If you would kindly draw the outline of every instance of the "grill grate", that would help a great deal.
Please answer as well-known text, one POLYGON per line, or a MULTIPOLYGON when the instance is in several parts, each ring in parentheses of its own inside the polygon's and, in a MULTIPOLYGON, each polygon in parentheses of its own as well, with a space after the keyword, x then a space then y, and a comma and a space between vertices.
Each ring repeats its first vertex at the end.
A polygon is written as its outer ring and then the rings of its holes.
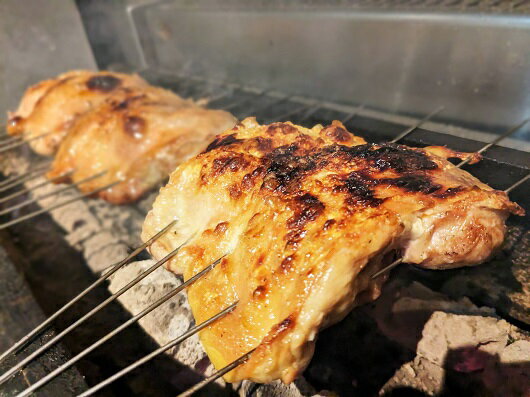
MULTIPOLYGON (((165 81, 157 78, 156 83, 170 88, 183 96, 191 96, 196 98, 207 96, 215 98, 209 102, 211 107, 228 109, 238 117, 244 117, 251 110, 258 115, 258 120, 263 122, 280 121, 287 118, 296 123, 309 126, 316 122, 327 123, 334 119, 344 120, 348 128, 371 141, 383 141, 395 136, 399 138, 403 137, 406 143, 418 146, 432 144, 437 140, 444 139, 444 143, 453 148, 463 150, 477 150, 484 145, 479 142, 460 138, 440 132, 424 129, 426 125, 432 127, 433 123, 426 124, 429 118, 413 121, 408 125, 398 123, 404 119, 395 116, 398 122, 392 123, 382 118, 371 117, 375 112, 368 110, 361 104, 357 106, 349 106, 337 104, 321 103, 311 99, 290 96, 280 93, 248 89, 226 84, 213 84, 200 79, 182 78, 177 80, 165 81), (460 143, 465 142, 470 148, 464 149, 460 143)), ((494 147, 485 156, 485 166, 473 166, 473 173, 477 176, 477 171, 499 176, 495 181, 488 175, 481 178, 499 189, 506 188, 528 174, 527 153, 507 148, 494 147), (498 173, 490 173, 494 167, 498 173), (494 156, 496 150, 501 156, 494 156)), ((516 191, 527 199, 520 200, 522 205, 528 207, 528 187, 522 186, 520 191, 516 191)), ((145 214, 145 207, 141 204, 132 208, 141 214, 145 214)), ((429 116, 433 116, 442 109, 437 109, 429 116)))

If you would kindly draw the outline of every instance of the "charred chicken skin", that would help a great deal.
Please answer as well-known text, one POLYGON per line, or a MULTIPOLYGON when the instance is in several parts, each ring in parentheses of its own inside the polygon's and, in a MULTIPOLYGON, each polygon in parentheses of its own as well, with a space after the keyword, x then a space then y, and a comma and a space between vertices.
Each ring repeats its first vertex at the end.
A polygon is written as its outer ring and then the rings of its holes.
POLYGON ((30 145, 35 152, 44 155, 53 155, 77 118, 99 104, 118 91, 141 86, 149 86, 140 76, 108 72, 96 72, 81 70, 66 72, 54 79, 46 80, 31 87, 25 93, 17 110, 8 115, 7 131, 11 135, 23 135, 24 139, 30 141, 30 145))
POLYGON ((147 86, 118 91, 101 103, 77 118, 70 131, 60 146, 47 176, 61 182, 79 182, 94 175, 102 175, 78 186, 82 192, 89 192, 116 182, 120 183, 98 193, 99 197, 117 205, 134 201, 166 177, 182 161, 202 151, 213 137, 223 131, 234 126, 237 121, 231 114, 218 110, 210 110, 198 105, 191 100, 185 100, 169 91, 151 86, 147 86), (69 175, 64 180, 60 175, 69 175))
POLYGON ((370 144, 348 132, 340 122, 308 129, 287 122, 261 125, 251 117, 217 137, 204 152, 182 164, 171 174, 169 182, 161 191, 144 223, 142 237, 145 241, 173 220, 178 220, 175 227, 151 246, 151 254, 158 260, 187 240, 186 246, 168 263, 168 269, 188 279, 220 257, 220 263, 188 289, 189 301, 197 323, 202 322, 238 300, 236 309, 201 332, 200 339, 215 368, 221 368, 252 349, 256 348, 248 361, 224 376, 229 383, 245 379, 262 382, 279 379, 289 383, 306 367, 312 356, 316 335, 319 330, 340 320, 356 305, 377 298, 386 275, 373 280, 369 277, 400 254, 408 262, 427 268, 448 268, 473 265, 486 261, 503 241, 506 217, 511 213, 522 215, 523 210, 502 192, 494 190, 440 156, 444 154, 464 158, 468 155, 437 148, 418 149, 394 144, 370 144))

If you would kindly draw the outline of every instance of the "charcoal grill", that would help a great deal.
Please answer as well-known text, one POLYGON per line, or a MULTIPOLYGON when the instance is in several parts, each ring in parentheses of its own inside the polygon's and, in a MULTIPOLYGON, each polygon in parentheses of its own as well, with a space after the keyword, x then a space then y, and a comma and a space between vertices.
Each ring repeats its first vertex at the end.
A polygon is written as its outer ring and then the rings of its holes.
MULTIPOLYGON (((307 126, 341 119, 350 130, 372 142, 395 140, 414 146, 441 145, 464 151, 477 151, 489 143, 496 143, 483 152, 484 160, 468 168, 473 174, 497 189, 507 189, 525 178, 530 171, 528 128, 525 123, 530 111, 512 103, 525 93, 516 91, 514 80, 523 77, 524 65, 516 64, 514 76, 506 77, 507 92, 514 94, 506 101, 498 86, 486 103, 465 96, 469 93, 449 88, 437 91, 442 97, 427 94, 429 86, 419 79, 400 87, 393 85, 385 78, 368 83, 372 87, 384 86, 394 96, 407 96, 396 105, 381 97, 380 91, 369 95, 361 82, 355 81, 358 91, 352 94, 343 71, 332 69, 333 74, 323 81, 302 82, 297 74, 296 57, 308 54, 291 46, 291 53, 282 53, 286 67, 284 75, 264 60, 263 36, 268 32, 255 31, 244 22, 246 17, 261 27, 267 22, 278 21, 279 32, 269 31, 274 40, 288 34, 284 26, 288 21, 295 32, 301 29, 300 22, 317 21, 330 28, 330 20, 342 27, 341 12, 351 13, 353 21, 369 22, 365 28, 374 30, 376 22, 382 24, 377 31, 384 43, 373 49, 380 62, 386 59, 387 43, 392 41, 385 23, 419 16, 434 18, 434 27, 426 23, 419 30, 428 31, 438 45, 453 40, 447 33, 437 32, 436 24, 444 25, 457 11, 464 29, 477 22, 475 12, 487 10, 492 20, 483 23, 481 33, 497 28, 516 43, 530 33, 520 26, 528 9, 526 5, 513 2, 510 6, 483 2, 467 3, 444 3, 437 8, 422 3, 406 2, 388 12, 388 4, 353 2, 347 4, 299 3, 293 6, 278 2, 250 6, 232 2, 228 4, 207 1, 191 5, 176 1, 148 2, 131 2, 119 8, 79 1, 78 5, 98 62, 102 68, 112 66, 138 72, 152 83, 171 89, 183 96, 209 100, 209 107, 228 110, 239 118, 255 114, 260 122, 288 121, 307 126), (227 20, 242 24, 241 29, 252 33, 247 41, 242 40, 240 49, 227 44, 228 56, 209 55, 212 43, 219 45, 212 37, 227 20), (129 42, 119 52, 109 40, 109 29, 102 29, 101 21, 94 20, 94 13, 106 11, 102 21, 119 30, 119 38, 127 30, 129 42), (236 69, 231 57, 241 58, 253 43, 262 53, 258 59, 236 69), (202 29, 206 32, 204 42, 185 33, 202 29), (500 107, 497 116, 490 113, 492 102, 500 107), (115 50, 108 53, 100 49, 103 42, 115 50), (496 19, 496 12, 503 12, 501 21, 496 19), (285 10, 286 17, 278 15, 278 9, 285 10), (173 20, 179 22, 177 27, 167 23, 173 20), (471 106, 460 107, 467 99, 471 106), (171 71, 174 61, 180 66, 171 71), (202 58, 219 61, 207 63, 202 58)), ((75 189, 57 188, 45 183, 41 176, 47 166, 21 143, 2 138, 0 150, 4 152, 3 166, 6 176, 0 188, 10 194, 0 198, 3 218, 0 229, 5 229, 23 252, 32 252, 29 263, 39 264, 39 252, 49 256, 44 261, 46 270, 63 261, 41 247, 37 251, 28 238, 39 240, 38 229, 52 228, 49 238, 61 246, 72 244, 77 255, 69 271, 75 274, 79 268, 89 266, 95 273, 108 270, 107 266, 120 261, 135 247, 142 247, 138 239, 140 226, 155 193, 136 204, 125 207, 114 207, 75 193, 75 189), (13 192, 15 185, 24 187, 13 192)), ((474 298, 477 303, 493 306, 504 318, 529 332, 528 298, 506 303, 510 290, 503 297, 483 297, 479 291, 474 298)), ((42 276, 43 269, 25 266, 26 278, 50 315, 88 284, 81 282, 55 299, 43 298, 48 287, 39 286, 39 282, 49 282, 51 277, 42 276)), ((96 362, 84 357, 78 363, 80 369, 100 365, 102 373, 87 371, 89 386, 95 385, 129 364, 116 359, 106 368, 101 363, 108 351, 117 346, 113 339, 107 351, 96 362)), ((178 368, 188 378, 180 386, 166 380, 154 381, 151 388, 153 395, 174 395, 200 380, 200 376, 178 368)), ((125 392, 142 394, 146 390, 123 377, 101 392, 115 395, 125 392)), ((397 273, 410 272, 429 286, 435 286, 455 274, 453 270, 444 274, 406 269, 397 273)), ((530 184, 520 184, 510 195, 525 208, 530 208, 530 184)), ((520 239, 519 248, 511 247, 502 261, 520 269, 528 263, 514 257, 528 242, 520 239)), ((509 220, 511 234, 528 236, 530 217, 509 220)), ((151 363, 136 370, 160 378, 171 365, 151 363)), ((64 338, 74 357, 86 348, 76 345, 83 337, 79 336, 64 338)), ((432 64, 413 66, 408 72, 414 76, 422 76, 432 64)), ((361 60, 357 72, 366 75, 370 61, 361 60)), ((469 70, 460 65, 455 78, 469 76, 469 70)), ((58 333, 74 321, 56 321, 58 333)), ((210 386, 209 395, 227 393, 216 386, 210 386)), ((366 51, 358 40, 353 40, 355 51, 366 51)), ((338 54, 326 46, 322 57, 338 54)), ((102 337, 106 332, 88 332, 89 336, 102 337)), ((524 52, 525 48, 515 48, 512 57, 524 52)), ((429 56, 431 49, 422 48, 420 54, 429 56)), ((308 70, 307 75, 315 79, 315 70, 308 70)), ((481 267, 460 272, 481 272, 481 267)), ((228 37, 234 37, 233 29, 226 29, 228 37)), ((385 70, 391 74, 397 72, 387 65, 385 70)), ((334 39, 337 32, 330 32, 328 40, 334 39)), ((324 70, 327 74, 331 65, 325 64, 324 70)), ((524 91, 524 78, 519 89, 524 91)))

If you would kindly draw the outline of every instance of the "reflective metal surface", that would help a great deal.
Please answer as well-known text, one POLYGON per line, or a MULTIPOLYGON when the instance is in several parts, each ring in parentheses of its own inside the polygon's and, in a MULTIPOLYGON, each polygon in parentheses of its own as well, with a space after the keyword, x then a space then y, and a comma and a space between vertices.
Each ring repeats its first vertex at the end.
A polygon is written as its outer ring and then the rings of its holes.
POLYGON ((0 121, 4 121, 6 117, 6 111, 15 109, 23 93, 29 85, 72 69, 81 68, 93 70, 96 66, 90 46, 86 38, 76 5, 73 0, 49 0, 45 2, 37 0, 1 0, 0 5, 0 71, 0 121))
MULTIPOLYGON (((276 89, 293 94, 308 95, 348 103, 363 103, 384 111, 424 115, 438 106, 446 106, 444 113, 445 120, 494 132, 530 115, 530 15, 508 15, 457 13, 453 7, 449 14, 416 8, 412 11, 329 7, 306 9, 301 1, 284 7, 276 5, 255 7, 239 5, 232 1, 228 6, 202 1, 213 5, 187 5, 182 1, 140 2, 131 14, 138 33, 143 60, 149 69, 188 73, 252 85, 266 89, 276 89)), ((521 139, 530 139, 529 131, 525 130, 516 135, 521 139)))

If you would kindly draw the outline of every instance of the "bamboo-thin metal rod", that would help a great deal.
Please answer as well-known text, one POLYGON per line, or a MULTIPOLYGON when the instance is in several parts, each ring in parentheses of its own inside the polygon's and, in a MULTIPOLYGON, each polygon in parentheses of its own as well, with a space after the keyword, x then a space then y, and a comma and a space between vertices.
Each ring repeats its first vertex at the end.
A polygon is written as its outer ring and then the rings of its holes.
MULTIPOLYGON (((226 105, 219 107, 218 108, 218 109, 227 111, 236 107, 246 102, 253 100, 257 99, 256 98, 248 97, 241 97, 243 98, 239 98, 232 102, 226 105)), ((267 90, 263 90, 258 93, 257 96, 260 97, 264 96, 267 92, 270 92, 267 90)))
POLYGON ((441 112, 446 107, 442 106, 441 106, 436 109, 427 115, 422 119, 418 121, 406 129, 395 138, 389 142, 394 143, 395 143, 401 140, 407 136, 426 122, 428 121, 437 114, 441 112))
POLYGON ((202 381, 193 386, 184 392, 178 395, 177 397, 190 397, 196 392, 204 387, 208 384, 214 381, 223 376, 248 360, 250 356, 256 349, 252 349, 252 350, 248 352, 234 361, 202 381))
MULTIPOLYGON (((520 129, 526 124, 527 124, 530 119, 530 118, 527 118, 517 125, 509 129, 504 133, 500 135, 495 139, 491 142, 487 144, 477 151, 476 153, 480 154, 487 150, 498 143, 502 140, 516 132, 516 131, 520 129)), ((460 162, 460 163, 456 166, 461 167, 466 164, 471 160, 471 157, 468 157, 460 162)))
POLYGON ((207 103, 210 104, 214 102, 224 98, 230 95, 232 93, 226 92, 224 92, 210 98, 206 97, 205 99, 207 99, 207 103))
POLYGON ((520 180, 513 184, 511 186, 504 190, 504 192, 508 194, 509 193, 514 189, 518 187, 529 179, 530 179, 530 174, 527 174, 526 176, 520 179, 520 180))
POLYGON ((115 181, 115 182, 108 184, 104 186, 82 194, 74 198, 58 203, 52 205, 35 211, 12 220, 5 223, 0 224, 0 230, 7 228, 26 220, 31 219, 42 214, 64 206, 83 199, 108 189, 122 182, 120 181, 115 181))
POLYGON ((10 144, 14 142, 23 140, 23 136, 25 135, 19 135, 15 136, 11 136, 7 138, 0 140, 0 146, 10 144))
POLYGON ((317 104, 313 106, 306 111, 303 116, 297 119, 297 123, 301 123, 307 120, 308 119, 319 110, 324 106, 320 103, 317 103, 317 104))
POLYGON ((47 133, 41 134, 28 139, 24 140, 20 142, 17 142, 13 144, 1 147, 0 148, 0 153, 4 153, 5 152, 21 146, 30 142, 40 139, 53 133, 54 132, 49 132, 47 133))
POLYGON ((345 124, 350 121, 354 118, 364 109, 365 105, 366 104, 361 104, 351 112, 345 117, 340 121, 344 124, 345 124))
MULTIPOLYGON (((243 117, 254 116, 258 111, 262 111, 284 101, 286 97, 282 97, 274 100, 273 102, 267 103, 258 102, 248 108, 243 110, 243 117)), ((252 98, 252 101, 256 102, 257 98, 261 98, 269 94, 273 90, 264 90, 256 98, 252 98)))
MULTIPOLYGON (((374 279, 387 272, 391 270, 400 264, 403 263, 403 259, 399 258, 393 262, 389 265, 375 273, 371 276, 371 279, 374 279)), ((503 191, 507 194, 522 184, 529 179, 530 179, 530 173, 503 191)))
MULTIPOLYGON (((98 178, 104 175, 108 171, 104 171, 94 175, 90 176, 68 185, 58 189, 33 198, 27 200, 18 204, 12 206, 0 211, 0 215, 4 215, 11 212, 16 210, 27 206, 42 199, 51 197, 59 194, 65 191, 71 190, 78 186, 90 181, 98 178)), ((28 191, 34 190, 34 187, 29 189, 25 189, 28 191)), ((60 176, 60 178, 65 176, 60 176)), ((40 184, 42 185, 46 183, 40 184)))
POLYGON ((0 198, 0 203, 3 203, 17 197, 29 192, 34 191, 38 189, 51 183, 53 183, 73 174, 76 170, 72 170, 60 175, 53 178, 48 179, 33 186, 19 190, 9 195, 0 198))
POLYGON ((237 301, 220 312, 201 323, 191 328, 185 333, 136 361, 120 371, 94 386, 82 393, 77 397, 87 397, 102 389, 133 370, 151 360, 162 353, 179 344, 190 337, 194 335, 206 327, 219 319, 234 310, 238 303, 237 301))
POLYGON ((18 397, 26 397, 62 373, 91 352, 131 325, 135 323, 148 314, 172 298, 199 279, 209 272, 222 260, 223 256, 215 261, 211 264, 182 284, 170 292, 166 294, 154 302, 122 324, 99 339, 94 343, 48 374, 20 393, 19 392, 18 397))
POLYGON ((304 104, 296 108, 282 114, 278 116, 274 116, 277 121, 282 121, 291 116, 299 113, 305 110, 311 109, 311 108, 315 107, 316 103, 313 103, 309 104, 304 104))
POLYGON ((399 258, 387 266, 375 273, 371 276, 371 279, 374 279, 387 272, 391 270, 396 267, 403 262, 403 258, 399 258))
POLYGON ((32 361, 58 342, 64 337, 95 314, 129 290, 133 286, 159 268, 165 263, 175 256, 183 246, 187 244, 188 240, 183 243, 160 260, 139 275, 115 293, 87 313, 58 334, 53 338, 0 376, 0 384, 4 383, 19 370, 23 368, 32 361))
POLYGON ((0 362, 12 353, 17 353, 22 349, 44 330, 60 315, 80 300, 90 292, 100 285, 112 275, 128 263, 160 237, 170 230, 178 221, 174 220, 144 243, 138 247, 125 258, 115 264, 106 272, 81 292, 59 309, 53 314, 14 344, 14 345, 0 355, 0 362))
POLYGON ((7 190, 19 184, 31 179, 36 178, 46 173, 49 168, 50 164, 49 162, 38 166, 24 173, 12 176, 0 182, 0 192, 7 190), (34 174, 38 173, 38 175, 34 174))

